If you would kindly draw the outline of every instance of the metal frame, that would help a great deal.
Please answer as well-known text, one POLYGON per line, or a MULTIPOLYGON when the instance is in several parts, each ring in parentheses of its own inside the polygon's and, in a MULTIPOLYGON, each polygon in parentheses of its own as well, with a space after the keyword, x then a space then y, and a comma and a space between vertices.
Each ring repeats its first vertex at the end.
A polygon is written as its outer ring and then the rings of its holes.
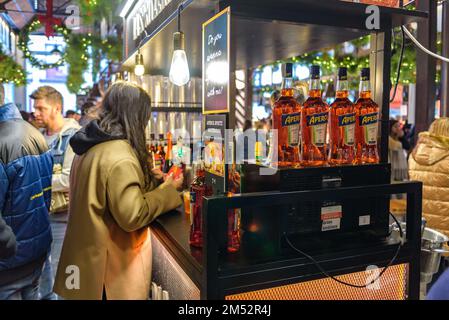
MULTIPOLYGON (((304 257, 300 257, 247 266, 241 270, 230 269, 220 258, 220 254, 226 250, 227 228, 227 209, 239 208, 282 205, 303 201, 350 199, 365 198, 368 193, 370 197, 384 196, 407 193, 407 228, 406 241, 400 252, 397 263, 409 263, 409 299, 419 299, 421 219, 422 184, 418 182, 410 182, 396 184, 376 185, 365 187, 359 187, 280 193, 276 192, 245 194, 228 197, 223 196, 204 198, 203 219, 203 266, 201 299, 223 299, 226 295, 268 288, 286 284, 311 280, 323 277, 312 263, 304 257)), ((384 243, 372 248, 363 248, 323 254, 316 257, 331 274, 342 274, 364 270, 370 264, 385 265, 394 254, 397 245, 384 243)))

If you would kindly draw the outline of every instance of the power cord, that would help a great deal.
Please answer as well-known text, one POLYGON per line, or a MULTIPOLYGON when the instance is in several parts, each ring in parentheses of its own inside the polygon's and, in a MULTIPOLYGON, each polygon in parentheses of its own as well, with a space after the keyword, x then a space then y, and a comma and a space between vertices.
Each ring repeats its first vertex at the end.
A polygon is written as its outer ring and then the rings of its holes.
POLYGON ((402 228, 399 222, 395 216, 391 212, 390 214, 398 226, 401 239, 401 241, 398 246, 395 254, 388 264, 386 265, 376 278, 369 283, 364 285, 357 285, 349 283, 342 281, 331 275, 311 256, 299 249, 294 246, 290 241, 285 233, 284 234, 285 239, 288 245, 295 251, 299 253, 307 258, 315 264, 322 274, 331 279, 339 283, 350 287, 359 288, 366 288, 374 283, 379 280, 386 271, 396 260, 401 248, 403 244, 403 233, 402 228))
POLYGON ((397 74, 395 83, 394 88, 393 95, 390 99, 390 103, 394 101, 396 95, 400 77, 401 67, 403 59, 405 44, 405 37, 404 26, 401 26, 401 39, 402 37, 401 46, 401 50, 398 64, 397 69, 397 74))
POLYGON ((405 26, 403 26, 403 30, 408 37, 414 42, 417 47, 426 53, 432 56, 445 62, 449 63, 449 58, 441 56, 431 51, 426 48, 409 32, 405 26))

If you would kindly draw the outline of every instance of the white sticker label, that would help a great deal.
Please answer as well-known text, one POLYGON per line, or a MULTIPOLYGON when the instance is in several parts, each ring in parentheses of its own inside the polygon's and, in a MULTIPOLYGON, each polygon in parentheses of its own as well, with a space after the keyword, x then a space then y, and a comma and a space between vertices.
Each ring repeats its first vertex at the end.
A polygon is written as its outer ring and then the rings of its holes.
POLYGON ((359 216, 359 226, 371 225, 370 224, 370 215, 367 215, 363 216, 359 216))
POLYGON ((327 231, 340 229, 340 225, 341 219, 339 218, 335 218, 337 219, 332 219, 324 220, 322 223, 322 231, 327 231))

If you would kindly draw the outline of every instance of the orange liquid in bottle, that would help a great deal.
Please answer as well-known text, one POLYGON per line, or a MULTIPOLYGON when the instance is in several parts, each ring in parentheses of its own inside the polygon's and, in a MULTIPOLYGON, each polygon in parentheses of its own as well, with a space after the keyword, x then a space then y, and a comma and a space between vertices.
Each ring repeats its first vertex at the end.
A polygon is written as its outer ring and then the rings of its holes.
POLYGON ((278 158, 276 163, 278 167, 299 167, 300 163, 299 158, 299 150, 301 107, 296 101, 293 96, 292 81, 292 65, 287 63, 284 70, 285 76, 281 97, 278 99, 274 105, 272 113, 273 121, 273 129, 277 130, 278 136, 278 158))
POLYGON ((348 90, 347 73, 346 68, 340 68, 337 86, 336 100, 330 105, 330 118, 329 123, 330 143, 329 164, 334 165, 348 165, 352 164, 356 161, 355 146, 355 131, 356 119, 355 106, 348 98, 348 90))
POLYGON ((329 115, 329 106, 322 100, 321 95, 319 72, 319 67, 315 66, 312 66, 312 75, 309 94, 309 97, 304 104, 301 110, 301 130, 302 136, 301 165, 306 167, 313 166, 322 166, 327 165, 327 148, 326 144, 328 119, 329 115))
POLYGON ((379 158, 377 141, 378 137, 378 127, 379 107, 371 98, 369 75, 369 68, 363 68, 362 72, 360 88, 360 96, 355 105, 356 113, 356 151, 357 163, 362 164, 374 164, 379 162, 379 158))

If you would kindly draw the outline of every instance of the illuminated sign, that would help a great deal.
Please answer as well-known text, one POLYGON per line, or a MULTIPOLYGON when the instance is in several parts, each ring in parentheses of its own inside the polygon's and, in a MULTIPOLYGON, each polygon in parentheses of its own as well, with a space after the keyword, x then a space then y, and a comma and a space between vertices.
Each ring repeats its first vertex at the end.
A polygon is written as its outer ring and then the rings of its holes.
POLYGON ((171 0, 148 0, 146 1, 142 1, 137 5, 135 11, 134 9, 135 14, 132 18, 132 28, 133 40, 135 41, 158 15, 173 1, 171 0))

